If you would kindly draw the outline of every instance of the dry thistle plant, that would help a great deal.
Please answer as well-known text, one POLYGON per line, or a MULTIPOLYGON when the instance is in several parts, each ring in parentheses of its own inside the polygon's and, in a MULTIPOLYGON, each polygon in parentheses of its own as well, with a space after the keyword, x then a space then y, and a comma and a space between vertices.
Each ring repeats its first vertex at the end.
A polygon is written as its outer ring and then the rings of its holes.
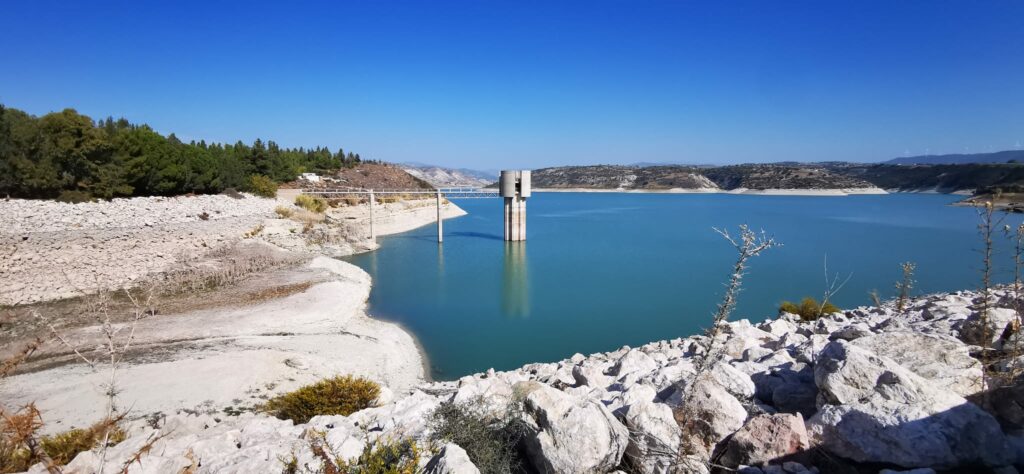
POLYGON ((1002 385, 1012 384, 1019 376, 1021 372, 1021 328, 1022 324, 1021 307, 1021 272, 1024 261, 1024 224, 1020 224, 1015 229, 1008 225, 1004 226, 1004 233, 1014 242, 1014 277, 1012 285, 1012 306, 1017 317, 1011 324, 1004 336, 1012 343, 1006 355, 1008 360, 1002 379, 1002 385))
MULTIPOLYGON (((107 382, 102 387, 107 400, 103 418, 98 426, 102 433, 97 444, 99 459, 98 471, 103 473, 106 462, 107 449, 118 430, 118 424, 127 415, 127 411, 121 411, 117 404, 118 387, 117 378, 134 341, 135 330, 139 321, 156 314, 154 296, 156 292, 155 286, 151 286, 137 295, 130 290, 125 290, 125 294, 132 304, 132 318, 125 324, 116 324, 110 309, 110 294, 106 292, 97 292, 89 303, 89 313, 93 315, 99 323, 102 343, 92 350, 87 350, 73 343, 51 323, 46 323, 51 335, 64 346, 73 352, 74 356, 97 372, 104 370, 108 372, 107 382)), ((36 313, 37 318, 43 318, 36 313)))
POLYGON ((819 311, 817 316, 819 317, 823 316, 825 308, 830 304, 830 299, 838 293, 852 277, 852 271, 846 278, 840 282, 840 275, 837 271, 834 276, 830 277, 827 261, 827 254, 824 259, 824 265, 825 289, 819 311))
POLYGON ((739 226, 739 234, 738 239, 730 235, 728 231, 716 228, 714 230, 731 244, 737 250, 737 258, 733 265, 733 270, 729 278, 729 282, 726 286, 726 291, 713 318, 711 327, 706 335, 708 338, 704 352, 697 365, 698 374, 710 367, 717 358, 716 342, 724 325, 735 308, 737 298, 742 286, 742 280, 746 272, 749 259, 758 256, 763 252, 771 248, 781 246, 774 238, 768 237, 763 230, 759 234, 751 230, 745 224, 739 226))
MULTIPOLYGON (((902 276, 901 280, 895 284, 897 292, 896 311, 901 314, 904 311, 915 282, 913 278, 914 272, 916 268, 915 264, 911 262, 905 262, 900 264, 902 276)), ((875 298, 878 297, 876 292, 875 298)))
POLYGON ((991 348, 991 337, 989 325, 989 313, 991 304, 994 243, 993 236, 995 229, 999 228, 1004 217, 995 215, 995 209, 991 201, 986 201, 983 208, 978 211, 980 220, 978 228, 983 241, 982 254, 982 269, 981 273, 982 281, 982 301, 979 308, 979 323, 981 330, 981 338, 982 346, 981 359, 986 376, 982 378, 982 390, 988 390, 987 376, 991 374, 991 362, 989 353, 991 348))
POLYGON ((720 335, 736 305, 737 297, 742 287, 743 278, 746 273, 749 260, 767 250, 782 245, 762 231, 754 232, 746 225, 739 225, 739 236, 733 237, 728 231, 716 228, 713 229, 732 245, 737 253, 725 292, 712 321, 712 325, 705 335, 701 349, 695 356, 695 372, 692 378, 692 382, 684 387, 680 408, 676 410, 675 416, 683 431, 681 447, 673 467, 681 472, 698 472, 702 465, 707 466, 707 458, 710 454, 706 448, 706 422, 693 404, 694 388, 698 383, 721 358, 720 335))

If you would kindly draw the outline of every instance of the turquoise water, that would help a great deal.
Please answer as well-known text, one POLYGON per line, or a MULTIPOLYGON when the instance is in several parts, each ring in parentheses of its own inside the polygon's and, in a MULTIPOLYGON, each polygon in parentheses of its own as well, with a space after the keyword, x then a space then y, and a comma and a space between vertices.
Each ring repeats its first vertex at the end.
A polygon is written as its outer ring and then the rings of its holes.
MULTIPOLYGON (((705 328, 720 297, 735 256, 731 246, 712 231, 712 227, 734 228, 743 223, 769 232, 785 245, 753 260, 734 318, 760 320, 773 315, 780 301, 823 293, 825 257, 830 271, 853 276, 834 300, 840 307, 869 304, 868 292, 874 288, 887 297, 900 275, 899 262, 917 262, 917 293, 973 288, 978 286, 980 265, 976 209, 948 206, 957 196, 905 194, 874 196, 824 197, 640 194, 540 193, 528 200, 528 242, 506 244, 502 239, 502 205, 498 199, 456 200, 470 215, 445 221, 445 243, 438 245, 434 225, 381 239, 381 250, 349 259, 373 276, 370 310, 375 317, 400 323, 413 332, 427 352, 435 379, 450 379, 491 368, 508 369, 532 362, 558 360, 579 352, 583 354, 697 333, 705 328)), ((1006 281, 1012 268, 1009 242, 1001 242, 1000 277, 1006 281)), ((1005 222, 1017 225, 1022 217, 1010 215, 1005 222)))

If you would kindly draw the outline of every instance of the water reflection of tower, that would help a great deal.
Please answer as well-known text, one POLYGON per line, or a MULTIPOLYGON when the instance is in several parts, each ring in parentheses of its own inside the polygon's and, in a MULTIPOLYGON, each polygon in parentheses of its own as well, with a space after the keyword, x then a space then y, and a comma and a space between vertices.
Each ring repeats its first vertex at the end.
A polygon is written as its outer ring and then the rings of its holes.
POLYGON ((526 251, 526 244, 523 240, 518 242, 506 242, 505 247, 503 277, 503 291, 502 297, 504 314, 511 317, 522 318, 528 318, 530 311, 526 251))

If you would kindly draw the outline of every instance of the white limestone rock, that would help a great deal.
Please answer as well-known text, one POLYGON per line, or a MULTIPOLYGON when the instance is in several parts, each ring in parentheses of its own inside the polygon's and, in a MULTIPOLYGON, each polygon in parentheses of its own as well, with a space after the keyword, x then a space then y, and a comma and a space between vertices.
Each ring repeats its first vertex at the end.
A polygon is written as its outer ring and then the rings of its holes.
POLYGON ((864 348, 878 355, 887 357, 920 376, 963 397, 975 394, 982 389, 982 364, 970 355, 968 346, 949 336, 923 334, 914 332, 887 332, 860 338, 853 341, 853 345, 864 348))
POLYGON ((682 432, 674 417, 672 409, 668 405, 651 401, 643 401, 628 405, 622 421, 629 430, 629 441, 626 451, 627 458, 635 467, 636 471, 644 474, 665 473, 669 472, 678 451, 682 432))
POLYGON ((431 458, 425 467, 424 474, 480 474, 479 470, 471 461, 468 455, 464 449, 453 443, 447 443, 438 454, 431 458))
POLYGON ((738 431, 730 438, 719 460, 724 466, 735 467, 742 465, 764 465, 777 460, 806 451, 810 445, 803 419, 800 415, 784 414, 754 416, 738 431))
POLYGON ((617 466, 621 460, 629 440, 628 430, 601 404, 592 400, 574 397, 551 387, 531 382, 525 382, 517 386, 517 392, 527 393, 524 404, 524 415, 531 432, 525 439, 527 451, 534 466, 540 473, 607 472, 617 466))
POLYGON ((815 378, 819 391, 820 411, 807 422, 809 432, 817 445, 839 456, 859 462, 890 463, 906 467, 951 467, 963 464, 980 463, 992 466, 1006 465, 1011 462, 1006 439, 993 417, 950 390, 939 387, 886 357, 880 356, 846 341, 834 341, 824 349, 815 368, 815 378))

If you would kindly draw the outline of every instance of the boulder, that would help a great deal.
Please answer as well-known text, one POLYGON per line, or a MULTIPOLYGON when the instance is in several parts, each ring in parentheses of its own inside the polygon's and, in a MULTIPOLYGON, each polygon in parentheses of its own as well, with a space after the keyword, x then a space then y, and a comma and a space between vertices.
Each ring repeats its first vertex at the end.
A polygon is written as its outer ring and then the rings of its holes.
POLYGON ((869 336, 873 334, 870 327, 865 322, 857 322, 837 330, 830 335, 830 339, 835 340, 835 339, 854 340, 862 337, 869 336))
POLYGON ((658 368, 658 364, 648 355, 640 350, 632 349, 627 352, 616 361, 610 372, 613 375, 620 378, 630 374, 646 374, 658 368))
POLYGON ((990 391, 986 396, 980 398, 989 413, 993 414, 1004 428, 1011 430, 1019 430, 1024 429, 1024 383, 1016 383, 1018 384, 1003 387, 999 387, 990 391))
POLYGON ((643 377, 639 381, 644 384, 649 385, 655 388, 660 398, 666 399, 682 385, 694 376, 696 370, 692 362, 687 359, 674 361, 668 364, 643 377))
POLYGON ((993 417, 955 393, 923 378, 893 361, 849 342, 840 340, 830 343, 820 354, 815 369, 815 380, 819 390, 819 411, 806 423, 813 443, 838 456, 860 462, 889 463, 908 468, 921 467, 949 468, 962 465, 981 464, 992 466, 1006 465, 1012 461, 1006 438, 993 417))
POLYGON ((821 335, 829 335, 843 328, 849 324, 848 319, 840 313, 831 313, 833 314, 823 315, 811 323, 813 333, 821 335))
POLYGON ((807 341, 797 345, 794 351, 794 356, 797 361, 811 364, 814 363, 819 353, 829 342, 829 336, 821 334, 813 334, 808 337, 807 341))
POLYGON ((726 467, 736 467, 742 465, 764 465, 806 451, 809 447, 809 441, 803 419, 800 415, 786 414, 754 416, 738 431, 730 438, 719 460, 726 467))
POLYGON ((887 357, 918 375, 964 397, 974 394, 982 389, 982 364, 970 355, 968 347, 956 339, 947 336, 923 334, 915 332, 887 332, 856 339, 852 344, 862 347, 878 355, 887 357))
POLYGON ((762 330, 771 334, 777 337, 781 337, 787 334, 794 334, 798 333, 798 326, 786 318, 780 318, 782 317, 761 323, 758 327, 762 330))
POLYGON ((756 361, 760 359, 771 355, 775 351, 765 347, 757 346, 744 350, 740 358, 741 361, 745 361, 749 362, 756 361))
POLYGON ((756 388, 756 397, 762 401, 772 406, 780 412, 789 413, 799 413, 806 418, 812 416, 817 410, 816 402, 818 390, 815 384, 813 368, 805 364, 796 363, 751 376, 756 388))
POLYGON ((963 322, 960 333, 960 339, 969 344, 999 349, 1007 326, 1016 321, 1018 317, 1015 311, 1009 308, 989 308, 984 323, 980 311, 972 314, 963 322))
POLYGON ((447 443, 438 454, 432 457, 428 462, 424 471, 425 474, 480 474, 479 470, 471 461, 465 450, 453 443, 447 443))
POLYGON ((600 367, 594 364, 588 364, 584 363, 573 367, 572 371, 572 375, 577 385, 599 388, 605 388, 613 382, 612 377, 607 376, 600 367))
POLYGON ((695 454, 710 457, 715 445, 740 428, 748 416, 746 410, 740 402, 720 385, 710 374, 705 374, 680 391, 673 395, 667 403, 674 406, 675 419, 683 428, 684 436, 691 436, 690 445, 703 451, 695 454))
POLYGON ((787 349, 779 349, 757 360, 757 362, 770 368, 773 368, 795 363, 797 361, 792 357, 787 349))
POLYGON ((766 344, 773 345, 777 342, 777 336, 753 326, 746 320, 740 320, 725 324, 723 327, 723 333, 727 336, 723 346, 723 353, 731 358, 738 359, 748 349, 760 347, 766 344))
POLYGON ((673 415, 672 408, 665 404, 645 401, 629 405, 623 417, 623 422, 629 430, 629 441, 626 451, 627 458, 637 472, 648 474, 669 472, 678 452, 682 432, 673 415))
POLYGON ((755 386, 750 377, 738 369, 728 363, 720 362, 711 367, 710 374, 718 384, 730 394, 738 399, 743 400, 749 399, 753 397, 755 392, 755 386))
POLYGON ((574 397, 551 387, 533 382, 524 382, 516 385, 517 393, 526 393, 524 404, 524 417, 530 431, 525 438, 525 447, 534 466, 540 473, 592 472, 607 472, 616 467, 621 460, 629 440, 628 430, 601 404, 592 400, 574 397))

